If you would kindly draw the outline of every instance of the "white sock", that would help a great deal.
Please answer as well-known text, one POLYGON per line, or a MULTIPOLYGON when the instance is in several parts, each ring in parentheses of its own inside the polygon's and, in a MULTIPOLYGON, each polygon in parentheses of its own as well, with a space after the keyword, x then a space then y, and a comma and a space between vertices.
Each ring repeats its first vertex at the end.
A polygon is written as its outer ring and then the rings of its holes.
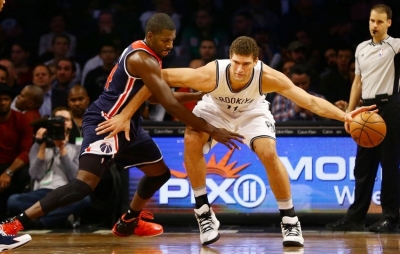
POLYGON ((206 186, 200 186, 202 187, 194 188, 193 187, 193 192, 195 197, 199 197, 199 196, 207 194, 206 186))
POLYGON ((288 210, 292 208, 293 208, 293 204, 291 196, 290 198, 283 200, 277 200, 278 206, 280 210, 288 210))

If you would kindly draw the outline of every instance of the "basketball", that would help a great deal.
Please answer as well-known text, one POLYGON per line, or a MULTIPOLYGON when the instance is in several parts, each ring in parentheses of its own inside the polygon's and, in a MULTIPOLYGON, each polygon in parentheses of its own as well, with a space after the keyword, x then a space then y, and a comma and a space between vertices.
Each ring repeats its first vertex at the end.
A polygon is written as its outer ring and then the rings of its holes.
POLYGON ((378 145, 382 142, 385 137, 386 133, 386 126, 385 122, 379 114, 370 111, 366 111, 356 115, 350 123, 350 132, 351 136, 355 142, 359 145, 363 147, 369 148, 374 147, 378 145))

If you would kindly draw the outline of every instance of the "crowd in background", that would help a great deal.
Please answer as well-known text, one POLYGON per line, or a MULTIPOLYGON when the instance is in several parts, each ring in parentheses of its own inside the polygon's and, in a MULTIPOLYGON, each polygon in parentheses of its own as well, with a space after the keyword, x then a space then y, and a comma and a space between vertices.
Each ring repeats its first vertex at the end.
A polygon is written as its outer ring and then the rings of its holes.
MULTIPOLYGON (((356 45, 369 38, 368 23, 370 7, 377 3, 387 3, 394 11, 394 19, 388 35, 400 38, 400 16, 396 12, 400 7, 400 1, 358 0, 154 0, 61 0, 8 0, 0 16, 0 101, 0 136, 0 183, 2 178, 12 186, 14 179, 21 178, 15 191, 0 185, 1 219, 6 217, 7 201, 12 194, 25 192, 32 176, 38 186, 49 180, 49 175, 34 173, 29 166, 29 158, 36 158, 40 146, 31 136, 40 136, 37 129, 29 127, 5 138, 5 133, 12 133, 22 125, 27 126, 33 121, 64 109, 70 112, 71 125, 68 129, 67 143, 79 145, 83 112, 100 94, 111 70, 122 50, 133 41, 144 39, 144 29, 147 19, 156 12, 168 13, 175 22, 177 33, 173 51, 163 60, 163 68, 176 67, 198 68, 215 59, 229 58, 228 52, 230 43, 239 36, 249 36, 255 38, 260 50, 259 59, 273 68, 281 71, 297 85, 312 94, 325 98, 342 110, 346 110, 355 68, 354 54, 356 45), (3 103, 2 94, 10 97, 11 104, 3 103), (6 116, 12 110, 12 121, 6 116), (19 173, 13 176, 9 169, 19 173)), ((271 104, 270 108, 277 122, 290 121, 310 121, 325 120, 299 107, 283 96, 268 93, 267 99, 271 104)), ((169 116, 160 105, 150 105, 146 103, 142 106, 144 120, 165 121, 175 120, 174 116, 169 116)), ((62 157, 63 148, 61 144, 55 153, 62 157)), ((69 173, 64 173, 62 184, 67 182, 69 173)), ((62 159, 58 159, 57 167, 62 167, 62 159)), ((53 167, 53 162, 50 157, 47 165, 53 167)), ((180 91, 191 92, 183 87, 180 91)), ((187 104, 190 109, 195 104, 187 104)))
MULTIPOLYGON (((304 88, 320 95, 344 109, 348 100, 354 67, 352 63, 356 44, 370 38, 367 23, 370 7, 374 4, 381 2, 389 4, 395 11, 400 4, 396 1, 360 0, 276 0, 272 1, 252 0, 176 0, 128 1, 124 0, 108 1, 104 0, 60 1, 23 1, 9 0, 0 16, 0 64, 8 68, 8 84, 19 93, 25 85, 34 83, 32 71, 36 64, 42 63, 50 67, 53 87, 57 86, 62 90, 69 90, 75 83, 85 87, 92 102, 100 94, 104 83, 122 49, 135 40, 143 39, 144 29, 147 20, 154 12, 163 12, 169 14, 176 24, 177 34, 173 50, 163 61, 163 67, 199 67, 216 58, 228 58, 228 50, 231 41, 241 35, 252 36, 260 46, 260 60, 291 77, 288 66, 301 65, 309 80, 304 88), (70 69, 56 65, 62 58, 72 61, 70 69), (203 40, 208 40, 210 44, 202 46, 203 40)), ((150 111, 143 116, 155 121, 166 121, 175 119, 164 112, 162 107, 150 105, 150 111)), ((277 121, 300 120, 315 120, 319 118, 305 114, 294 118, 280 117, 282 102, 278 101, 270 109, 279 108, 277 121)), ((394 12, 395 19, 389 33, 395 37, 400 33, 399 19, 394 12)), ((273 105, 274 93, 266 97, 273 105)), ((61 100, 66 105, 65 95, 61 100)))

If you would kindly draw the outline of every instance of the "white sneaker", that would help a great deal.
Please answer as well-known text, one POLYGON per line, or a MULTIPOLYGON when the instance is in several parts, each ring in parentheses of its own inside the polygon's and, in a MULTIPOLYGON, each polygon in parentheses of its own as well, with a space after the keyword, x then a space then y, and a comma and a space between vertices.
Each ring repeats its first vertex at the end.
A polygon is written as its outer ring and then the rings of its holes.
POLYGON ((199 226, 200 234, 200 238, 202 245, 207 245, 216 242, 220 237, 218 230, 220 223, 217 219, 214 212, 213 212, 211 207, 210 207, 206 204, 205 204, 200 208, 198 209, 194 209, 195 215, 196 218, 199 226))
POLYGON ((22 246, 26 244, 32 240, 31 236, 29 234, 25 234, 20 236, 10 235, 5 234, 1 229, 0 232, 0 252, 7 250, 10 250, 15 249, 22 246))
POLYGON ((282 219, 281 226, 283 238, 283 246, 295 246, 302 247, 304 243, 304 240, 302 236, 301 226, 297 216, 293 217, 289 217, 285 216, 282 219))

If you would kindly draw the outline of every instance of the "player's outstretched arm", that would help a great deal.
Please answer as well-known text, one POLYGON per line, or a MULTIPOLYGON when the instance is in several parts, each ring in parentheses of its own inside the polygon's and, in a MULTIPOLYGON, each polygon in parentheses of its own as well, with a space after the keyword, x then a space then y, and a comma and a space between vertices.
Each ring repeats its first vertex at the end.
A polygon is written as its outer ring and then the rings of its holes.
MULTIPOLYGON (((205 93, 201 92, 173 92, 173 94, 176 100, 180 103, 196 102, 200 100, 202 100, 201 99, 205 93)), ((153 95, 149 97, 148 102, 152 104, 159 104, 159 103, 155 97, 153 95)))
POLYGON ((210 92, 215 88, 216 84, 216 67, 215 62, 211 62, 206 65, 196 69, 190 68, 169 68, 161 70, 162 77, 165 81, 170 87, 186 87, 191 88, 198 91, 205 92, 210 92))
POLYGON ((242 142, 243 136, 223 129, 216 128, 200 118, 196 116, 176 100, 170 88, 161 76, 161 71, 156 61, 148 56, 147 58, 139 54, 140 52, 132 55, 128 58, 128 63, 127 65, 128 71, 135 70, 136 74, 140 76, 151 93, 155 96, 157 100, 166 110, 170 114, 178 118, 183 122, 199 130, 207 133, 217 141, 225 145, 229 148, 239 148, 237 144, 234 141, 242 142))
POLYGON ((161 71, 157 61, 145 52, 138 52, 127 57, 127 71, 133 76, 137 76, 141 78, 151 94, 153 94, 159 103, 165 108, 168 113, 177 117, 183 122, 199 130, 207 133, 217 141, 225 145, 229 148, 239 148, 237 144, 234 141, 242 142, 243 136, 223 129, 216 128, 202 119, 197 117, 175 99, 170 88, 161 77, 161 71))
MULTIPOLYGON (((104 139, 110 138, 123 131, 125 132, 125 136, 127 140, 130 140, 129 136, 130 126, 130 119, 139 108, 140 106, 146 99, 150 93, 146 86, 143 86, 135 96, 131 98, 130 102, 127 105, 120 113, 109 119, 99 124, 95 130, 97 135, 101 135, 106 133, 110 134, 104 139)), ((201 99, 204 94, 203 92, 173 92, 174 95, 178 102, 183 103, 192 102, 201 100, 201 99)), ((158 102, 154 96, 150 96, 148 99, 150 103, 157 104, 158 102)))
POLYGON ((318 115, 328 118, 338 120, 344 122, 350 122, 356 114, 366 111, 374 110, 375 105, 370 106, 366 107, 361 107, 351 112, 344 112, 340 109, 331 103, 326 100, 312 95, 308 93, 302 89, 293 84, 291 80, 283 74, 265 65, 264 64, 263 69, 264 72, 262 80, 263 86, 263 92, 276 92, 286 97, 291 100, 299 106, 305 108, 318 115))

